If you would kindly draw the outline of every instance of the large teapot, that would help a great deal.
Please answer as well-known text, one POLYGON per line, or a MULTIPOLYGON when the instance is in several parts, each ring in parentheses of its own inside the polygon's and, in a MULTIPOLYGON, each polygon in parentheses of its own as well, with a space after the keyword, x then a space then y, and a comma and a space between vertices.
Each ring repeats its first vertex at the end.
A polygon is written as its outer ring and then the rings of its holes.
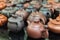
POLYGON ((47 23, 46 22, 46 17, 40 12, 35 11, 37 12, 32 12, 28 18, 27 21, 28 23, 28 21, 31 22, 35 19, 32 18, 36 17, 40 19, 43 24, 47 23))
POLYGON ((29 14, 23 9, 24 10, 20 9, 22 10, 18 10, 15 14, 19 16, 23 16, 24 20, 26 20, 26 18, 27 18, 29 14))
POLYGON ((60 16, 59 16, 55 19, 51 19, 50 17, 50 21, 48 23, 48 27, 50 30, 51 31, 55 33, 60 33, 60 16))
POLYGON ((10 31, 17 32, 21 30, 24 26, 24 22, 22 17, 15 15, 11 15, 13 16, 9 18, 8 21, 8 27, 10 31))
POLYGON ((1 27, 6 24, 8 20, 6 16, 1 14, 0 15, 0 27, 1 27))
POLYGON ((30 23, 28 23, 27 30, 26 30, 29 37, 37 39, 40 38, 48 38, 48 30, 45 29, 43 23, 42 25, 41 20, 38 20, 40 19, 36 17, 32 19, 35 19, 30 23))

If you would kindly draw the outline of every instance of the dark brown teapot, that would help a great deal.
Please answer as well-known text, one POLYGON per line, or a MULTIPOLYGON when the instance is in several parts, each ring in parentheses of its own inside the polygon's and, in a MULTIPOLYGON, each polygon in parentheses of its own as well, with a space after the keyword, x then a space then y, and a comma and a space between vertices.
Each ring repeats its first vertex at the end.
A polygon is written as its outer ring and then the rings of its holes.
POLYGON ((24 10, 18 10, 15 14, 19 16, 23 16, 24 20, 26 20, 26 18, 27 18, 29 14, 23 9, 24 10))
POLYGON ((58 20, 58 17, 56 21, 56 19, 50 19, 50 21, 48 23, 48 27, 50 30, 51 31, 55 33, 60 33, 60 17, 58 20))
POLYGON ((48 36, 48 32, 44 27, 44 25, 40 22, 39 18, 34 18, 34 21, 30 23, 28 23, 28 25, 27 30, 26 30, 29 37, 37 39, 38 38, 47 38, 48 36))
POLYGON ((7 17, 1 14, 0 15, 0 24, 1 28, 5 23, 7 23, 8 20, 7 17))
POLYGON ((28 21, 32 22, 34 19, 32 18, 36 17, 40 19, 43 24, 45 24, 46 20, 46 17, 40 12, 32 12, 29 17, 28 16, 27 23, 28 21))

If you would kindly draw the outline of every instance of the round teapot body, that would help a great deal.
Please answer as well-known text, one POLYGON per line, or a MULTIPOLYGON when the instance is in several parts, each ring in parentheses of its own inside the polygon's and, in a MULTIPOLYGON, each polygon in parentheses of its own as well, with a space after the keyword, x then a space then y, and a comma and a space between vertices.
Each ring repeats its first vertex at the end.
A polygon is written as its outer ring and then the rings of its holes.
POLYGON ((60 31, 60 19, 50 19, 50 21, 48 23, 48 27, 50 30, 51 31, 55 33, 58 33, 59 35, 60 31))
POLYGON ((21 30, 24 26, 24 22, 22 18, 23 17, 16 17, 18 18, 10 17, 8 20, 8 29, 9 27, 10 31, 12 31, 16 32, 21 30))
POLYGON ((27 33, 29 37, 34 38, 42 38, 42 32, 44 29, 42 24, 40 23, 41 24, 36 23, 38 24, 32 23, 29 25, 28 25, 27 29, 27 33))

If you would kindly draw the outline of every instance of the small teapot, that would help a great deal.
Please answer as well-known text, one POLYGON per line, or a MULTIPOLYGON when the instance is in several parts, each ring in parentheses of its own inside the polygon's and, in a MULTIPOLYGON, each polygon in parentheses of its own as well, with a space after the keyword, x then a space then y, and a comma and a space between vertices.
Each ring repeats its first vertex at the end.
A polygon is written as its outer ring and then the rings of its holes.
POLYGON ((15 15, 11 15, 13 16, 9 18, 8 21, 8 29, 10 29, 10 31, 15 32, 17 32, 21 30, 24 26, 24 22, 22 17, 15 15))
POLYGON ((15 7, 7 7, 1 11, 1 13, 7 16, 8 17, 9 17, 13 14, 19 9, 15 7))
POLYGON ((46 17, 40 12, 35 11, 37 12, 32 12, 29 17, 28 16, 27 23, 28 21, 32 22, 34 19, 32 18, 36 17, 42 20, 41 21, 44 25, 46 21, 46 17))
POLYGON ((59 18, 55 19, 50 19, 52 18, 48 19, 51 21, 48 22, 48 26, 49 30, 55 33, 58 33, 59 35, 60 31, 60 18, 58 19, 59 18))
POLYGON ((0 14, 0 27, 1 27, 5 24, 6 24, 8 20, 6 16, 2 14, 0 14))
POLYGON ((41 7, 41 9, 39 11, 43 13, 43 15, 45 15, 47 17, 51 17, 51 13, 49 9, 45 7, 41 7))
POLYGON ((28 8, 30 5, 30 3, 26 2, 28 3, 26 3, 22 6, 24 6, 24 8, 28 8))
POLYGON ((4 9, 5 7, 6 9, 6 3, 4 2, 0 2, 0 10, 4 9))
POLYGON ((29 14, 23 9, 24 10, 20 9, 22 10, 18 10, 15 14, 19 16, 23 16, 23 19, 26 20, 26 18, 27 18, 29 14))
POLYGON ((34 8, 39 9, 41 6, 39 2, 40 1, 35 1, 37 0, 33 1, 35 0, 31 1, 30 3, 34 8))
POLYGON ((39 19, 40 18, 34 18, 34 19, 30 24, 29 22, 26 30, 29 37, 37 39, 40 38, 48 38, 48 32, 44 27, 44 26, 39 19))

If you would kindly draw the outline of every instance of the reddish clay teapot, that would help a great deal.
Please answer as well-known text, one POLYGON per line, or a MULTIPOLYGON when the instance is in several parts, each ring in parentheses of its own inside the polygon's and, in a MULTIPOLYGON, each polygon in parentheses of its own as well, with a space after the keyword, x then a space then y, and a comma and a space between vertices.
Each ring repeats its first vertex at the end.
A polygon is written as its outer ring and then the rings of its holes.
POLYGON ((26 30, 29 37, 37 39, 38 38, 47 38, 48 36, 48 32, 44 27, 44 25, 40 22, 39 18, 34 18, 34 21, 30 23, 28 23, 28 25, 27 30, 26 30))
POLYGON ((23 9, 24 10, 18 10, 15 14, 19 16, 23 16, 24 20, 26 20, 26 18, 27 18, 29 14, 23 9))
POLYGON ((27 23, 28 21, 32 22, 34 19, 32 18, 36 17, 42 20, 41 21, 44 25, 46 21, 46 17, 40 12, 32 12, 29 17, 28 16, 27 23))
POLYGON ((6 7, 6 3, 4 2, 0 2, 0 10, 5 8, 6 7))
POLYGON ((48 27, 50 30, 51 31, 55 33, 60 33, 60 17, 58 20, 54 19, 50 19, 50 21, 48 23, 48 27))
POLYGON ((7 17, 1 14, 0 15, 0 26, 2 26, 6 23, 7 23, 8 20, 7 17))

